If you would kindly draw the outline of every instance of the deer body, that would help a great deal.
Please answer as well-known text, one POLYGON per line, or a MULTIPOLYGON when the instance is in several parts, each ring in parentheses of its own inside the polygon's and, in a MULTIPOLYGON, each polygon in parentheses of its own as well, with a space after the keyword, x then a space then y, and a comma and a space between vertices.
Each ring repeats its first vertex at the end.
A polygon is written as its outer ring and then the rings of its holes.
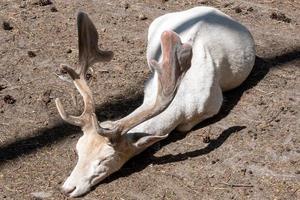
MULTIPOLYGON (((147 58, 148 62, 152 59, 162 60, 162 56, 160 44, 160 35, 167 30, 171 30, 177 33, 180 37, 183 43, 189 43, 192 47, 193 55, 190 68, 186 73, 179 87, 176 95, 170 105, 165 111, 132 129, 128 132, 146 132, 150 134, 167 135, 175 128, 180 131, 188 131, 194 126, 200 122, 218 113, 223 100, 222 91, 230 90, 240 85, 247 77, 250 73, 254 64, 255 58, 255 51, 254 42, 250 33, 246 28, 223 13, 216 9, 208 7, 196 7, 185 11, 166 14, 155 19, 149 27, 148 36, 147 58)), ((152 94, 156 89, 157 78, 155 74, 146 86, 144 100, 144 104, 151 104, 153 96, 152 94)))
POLYGON ((172 130, 187 131, 200 122, 218 113, 223 100, 222 91, 230 90, 240 85, 248 76, 254 64, 255 56, 254 42, 250 33, 246 28, 223 13, 213 8, 205 7, 198 7, 185 11, 167 14, 155 19, 149 28, 148 37, 147 60, 153 75, 145 87, 143 104, 130 114, 122 119, 98 123, 92 93, 85 78, 88 69, 94 62, 111 60, 112 52, 98 50, 98 33, 92 22, 85 13, 79 13, 77 20, 78 28, 80 73, 75 72, 71 67, 66 66, 62 68, 69 74, 84 100, 84 112, 79 116, 71 116, 65 112, 59 99, 56 100, 56 105, 61 116, 65 121, 81 127, 84 134, 79 140, 76 146, 78 157, 78 161, 71 174, 62 186, 63 191, 72 197, 76 197, 86 193, 95 185, 122 167, 124 163, 156 142, 166 138, 172 130))

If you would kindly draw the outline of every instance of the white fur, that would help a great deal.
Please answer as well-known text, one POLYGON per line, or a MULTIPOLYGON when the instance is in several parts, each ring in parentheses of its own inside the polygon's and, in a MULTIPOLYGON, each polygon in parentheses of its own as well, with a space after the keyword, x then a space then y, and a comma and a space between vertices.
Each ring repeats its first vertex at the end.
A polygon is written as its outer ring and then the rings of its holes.
POLYGON ((120 165, 118 163, 119 159, 116 156, 115 150, 110 146, 106 144, 97 145, 91 148, 92 144, 94 143, 96 138, 101 136, 96 133, 92 133, 90 134, 84 134, 79 140, 76 146, 76 149, 78 153, 78 161, 75 167, 70 175, 64 183, 62 187, 62 190, 70 195, 70 197, 76 197, 81 195, 85 193, 91 189, 91 186, 96 184, 105 178, 110 174, 118 170, 120 165))
MULTIPOLYGON (((248 76, 254 64, 255 58, 255 53, 254 42, 250 33, 246 28, 223 13, 213 8, 205 7, 197 7, 192 9, 180 12, 172 13, 159 17, 153 21, 149 28, 148 39, 147 59, 149 64, 151 59, 155 59, 161 61, 160 39, 163 31, 170 30, 176 32, 180 37, 183 43, 189 43, 192 47, 193 54, 190 68, 186 73, 180 84, 175 97, 165 111, 135 127, 126 134, 116 140, 113 146, 108 139, 98 134, 95 128, 90 125, 88 128, 83 128, 84 135, 78 140, 77 149, 79 158, 77 164, 71 174, 63 185, 63 190, 72 197, 79 196, 89 191, 91 187, 106 177, 119 169, 128 159, 142 151, 154 143, 168 136, 169 133, 176 128, 181 131, 188 131, 194 126, 200 122, 218 113, 223 100, 222 91, 228 90, 239 86, 248 76), (142 136, 136 142, 134 135, 142 136)), ((158 92, 158 77, 156 73, 148 83, 145 90, 145 95, 143 105, 127 117, 129 118, 144 107, 151 106, 154 102, 158 92)), ((114 124, 111 122, 102 123, 103 127, 110 127, 114 124)))
MULTIPOLYGON (((163 31, 171 30, 177 33, 180 37, 183 43, 188 43, 192 45, 193 52, 192 63, 190 68, 185 75, 180 85, 177 93, 174 99, 168 108, 163 112, 157 116, 139 125, 129 132, 145 132, 149 134, 162 135, 169 134, 172 130, 176 128, 181 131, 188 131, 194 126, 200 122, 218 113, 223 100, 222 91, 230 90, 240 85, 247 77, 251 71, 255 60, 255 50, 253 38, 247 29, 242 25, 220 11, 216 9, 208 7, 196 7, 185 11, 170 13, 162 16, 155 19, 149 27, 148 38, 147 58, 148 64, 152 58, 161 61, 162 57, 160 47, 160 37, 163 31)), ((150 104, 154 99, 156 91, 157 76, 154 76, 152 80, 147 84, 145 91, 144 104, 150 104)))

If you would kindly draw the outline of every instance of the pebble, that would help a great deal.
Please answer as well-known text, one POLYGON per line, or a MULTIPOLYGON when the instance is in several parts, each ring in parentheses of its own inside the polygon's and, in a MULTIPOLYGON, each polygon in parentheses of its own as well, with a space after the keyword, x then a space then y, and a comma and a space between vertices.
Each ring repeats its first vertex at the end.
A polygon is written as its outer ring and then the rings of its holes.
POLYGON ((30 58, 35 57, 36 57, 36 53, 32 51, 28 51, 27 53, 30 58))
POLYGON ((250 12, 254 11, 253 7, 250 7, 246 10, 250 12))
POLYGON ((242 11, 243 10, 239 7, 235 7, 234 9, 236 13, 241 13, 242 11))
POLYGON ((292 22, 291 21, 291 19, 287 17, 286 16, 284 13, 276 12, 272 12, 270 16, 271 19, 274 19, 278 21, 282 21, 288 23, 292 22))
POLYGON ((210 137, 209 136, 205 136, 204 138, 203 136, 203 143, 210 143, 211 141, 210 137))
POLYGON ((144 20, 149 19, 143 14, 141 14, 137 17, 141 20, 144 20))
POLYGON ((7 88, 7 86, 0 84, 0 91, 6 88, 7 88))
POLYGON ((3 29, 6 30, 12 30, 13 28, 10 24, 9 22, 5 21, 4 21, 2 25, 3 29))
POLYGON ((50 198, 52 196, 52 192, 46 192, 40 191, 42 192, 32 192, 31 195, 36 198, 41 199, 50 198))
POLYGON ((52 7, 51 7, 50 11, 53 12, 58 12, 57 8, 54 6, 52 7))
POLYGON ((19 7, 22 8, 26 8, 26 2, 24 1, 22 1, 19 7))
POLYGON ((13 104, 17 101, 10 95, 5 95, 4 98, 4 102, 8 104, 13 104))
POLYGON ((126 11, 130 6, 130 4, 126 2, 125 4, 124 2, 124 7, 126 11))

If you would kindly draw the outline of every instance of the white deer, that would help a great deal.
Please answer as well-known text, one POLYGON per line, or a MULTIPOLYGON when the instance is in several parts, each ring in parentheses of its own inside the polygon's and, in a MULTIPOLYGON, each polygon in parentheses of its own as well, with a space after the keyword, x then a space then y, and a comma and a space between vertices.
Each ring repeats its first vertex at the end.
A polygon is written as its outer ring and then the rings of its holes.
POLYGON ((76 146, 78 157, 78 161, 73 171, 62 186, 63 191, 71 197, 81 196, 90 190, 95 185, 122 167, 125 162, 151 145, 167 137, 172 130, 187 131, 200 122, 218 113, 223 100, 222 91, 230 90, 240 85, 247 77, 252 69, 255 59, 255 50, 253 38, 247 29, 242 25, 220 11, 209 7, 196 7, 185 11, 166 14, 154 20, 150 26, 148 34, 148 43, 147 56, 148 64, 153 75, 145 88, 144 101, 135 111, 120 120, 98 123, 95 113, 95 104, 90 90, 85 78, 88 68, 97 61, 107 61, 111 59, 112 52, 98 50, 98 34, 92 22, 85 13, 78 13, 78 20, 80 73, 75 72, 71 67, 63 66, 64 70, 69 74, 84 100, 84 112, 77 117, 66 114, 59 99, 56 100, 58 110, 62 118, 70 123, 81 127, 84 134, 79 140, 76 146))

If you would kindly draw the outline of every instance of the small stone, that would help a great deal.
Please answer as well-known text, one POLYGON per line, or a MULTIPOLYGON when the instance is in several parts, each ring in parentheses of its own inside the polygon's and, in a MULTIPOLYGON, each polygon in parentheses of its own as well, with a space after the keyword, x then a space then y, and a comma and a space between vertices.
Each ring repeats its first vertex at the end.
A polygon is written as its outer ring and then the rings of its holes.
POLYGON ((10 24, 9 22, 5 21, 4 21, 2 25, 3 29, 6 30, 12 30, 13 28, 10 24))
POLYGON ((243 173, 244 176, 246 173, 246 169, 244 168, 242 170, 241 168, 241 172, 243 173))
POLYGON ((204 138, 203 136, 203 143, 210 143, 211 141, 210 137, 209 136, 205 136, 204 138))
POLYGON ((252 12, 254 10, 253 7, 249 7, 247 10, 248 12, 252 12))
POLYGON ((204 0, 202 0, 198 3, 204 5, 208 4, 208 1, 204 0))
POLYGON ((143 14, 141 14, 137 17, 141 20, 144 20, 149 19, 143 14))
POLYGON ((107 29, 106 28, 102 28, 101 30, 102 32, 106 32, 107 29))
POLYGON ((234 9, 236 13, 241 13, 242 11, 243 10, 239 7, 235 7, 234 9))
POLYGON ((125 4, 124 2, 124 7, 126 11, 130 6, 130 4, 126 2, 125 4))
POLYGON ((232 3, 226 3, 222 6, 224 6, 224 8, 228 7, 232 5, 232 3))
POLYGON ((54 6, 52 7, 51 7, 50 11, 53 12, 58 12, 57 8, 54 6))
POLYGON ((300 170, 296 170, 295 173, 296 174, 300 174, 300 170))
POLYGON ((50 198, 52 196, 52 192, 47 192, 42 191, 38 192, 32 192, 31 195, 35 198, 39 199, 43 199, 50 198))
POLYGON ((291 21, 291 19, 287 17, 286 16, 284 13, 277 12, 273 12, 272 14, 271 12, 270 18, 273 19, 274 19, 278 21, 284 21, 282 22, 290 23, 291 21))
POLYGON ((5 95, 4 98, 4 102, 8 104, 13 104, 17 101, 10 95, 5 95))
POLYGON ((285 149, 288 153, 289 151, 290 153, 291 149, 290 147, 286 147, 285 149))
POLYGON ((26 2, 24 1, 22 1, 19 7, 22 8, 26 8, 26 2))
POLYGON ((69 54, 70 53, 72 53, 72 51, 73 50, 69 49, 65 52, 69 54))
POLYGON ((32 58, 32 57, 36 57, 36 53, 30 50, 30 51, 27 52, 29 57, 32 58))
POLYGON ((86 80, 88 81, 93 77, 92 74, 88 72, 86 75, 86 80))
POLYGON ((7 88, 7 86, 0 84, 0 91, 6 88, 7 88))

